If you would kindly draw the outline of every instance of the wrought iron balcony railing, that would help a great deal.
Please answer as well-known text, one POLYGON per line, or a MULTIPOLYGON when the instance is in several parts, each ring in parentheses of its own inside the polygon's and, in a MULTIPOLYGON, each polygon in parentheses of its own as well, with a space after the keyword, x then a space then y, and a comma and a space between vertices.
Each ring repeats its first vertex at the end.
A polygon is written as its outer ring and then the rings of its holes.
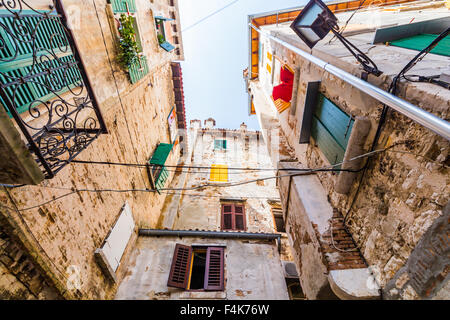
POLYGON ((67 24, 67 20, 61 0, 53 0, 48 11, 34 9, 24 0, 0 0, 0 102, 15 122, 33 155, 47 178, 51 178, 88 146, 101 134, 106 132, 106 128, 72 33, 67 24))

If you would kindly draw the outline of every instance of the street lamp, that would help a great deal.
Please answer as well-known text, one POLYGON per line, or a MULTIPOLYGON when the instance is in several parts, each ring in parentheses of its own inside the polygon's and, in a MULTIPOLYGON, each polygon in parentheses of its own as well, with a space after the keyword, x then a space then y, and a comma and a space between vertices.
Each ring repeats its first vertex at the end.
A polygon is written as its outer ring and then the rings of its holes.
POLYGON ((379 76, 383 73, 377 68, 374 62, 354 45, 347 40, 340 34, 336 16, 331 11, 321 0, 310 0, 290 26, 293 30, 311 49, 331 31, 335 34, 335 35, 361 64, 366 72, 379 76))

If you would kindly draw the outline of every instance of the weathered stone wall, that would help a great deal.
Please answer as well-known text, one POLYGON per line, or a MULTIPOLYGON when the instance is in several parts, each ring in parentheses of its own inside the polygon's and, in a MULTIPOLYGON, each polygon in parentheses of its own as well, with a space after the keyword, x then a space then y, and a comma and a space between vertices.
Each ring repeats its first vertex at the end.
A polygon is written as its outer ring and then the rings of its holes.
MULTIPOLYGON (((395 111, 390 110, 377 149, 401 143, 390 151, 373 157, 357 194, 359 176, 354 181, 347 195, 339 194, 333 190, 339 173, 321 173, 317 174, 328 195, 329 202, 344 216, 348 215, 346 222, 353 237, 382 287, 386 284, 405 263, 424 233, 442 213, 443 207, 449 199, 450 189, 448 169, 449 142, 395 111), (349 209, 356 195, 355 201, 349 212, 349 209)), ((289 110, 277 115, 282 130, 299 161, 308 167, 318 168, 329 164, 314 143, 303 145, 298 144, 307 83, 311 81, 321 81, 320 91, 350 116, 365 116, 373 123, 365 147, 367 151, 373 139, 382 107, 380 103, 279 45, 272 42, 267 47, 291 66, 300 71, 296 111, 293 115, 289 110)), ((402 83, 399 87, 398 96, 444 119, 448 119, 448 113, 450 109, 450 93, 441 87, 429 84, 402 83)), ((386 73, 379 78, 369 77, 369 81, 387 90, 392 78, 417 52, 390 47, 375 47, 370 50, 371 56, 386 73)), ((338 59, 332 55, 319 50, 313 50, 316 56, 358 76, 360 72, 352 59, 338 59)), ((444 61, 441 57, 430 55, 421 62, 424 69, 443 65, 444 61)), ((305 45, 301 43, 295 35, 280 29, 279 37, 303 49, 305 45)), ((267 77, 266 71, 262 71, 259 77, 267 77)))
POLYGON ((43 277, 42 273, 17 239, 14 239, 7 230, 5 220, 0 218, 0 299, 4 300, 6 299, 21 300, 26 299, 30 300, 39 299, 60 299, 61 297, 55 288, 43 277))
MULTIPOLYGON (((167 199, 165 209, 171 206, 177 207, 170 214, 168 210, 163 210, 163 215, 169 214, 175 215, 173 226, 165 226, 178 230, 195 229, 217 231, 221 230, 221 199, 244 200, 247 232, 259 232, 272 233, 276 232, 270 201, 279 201, 279 193, 274 178, 231 187, 221 187, 219 183, 215 186, 184 192, 184 195, 167 199), (195 196, 201 194, 205 196, 195 196)), ((243 130, 201 129, 197 131, 191 128, 189 141, 191 154, 188 165, 207 168, 214 164, 226 164, 230 168, 264 168, 269 169, 273 168, 264 141, 260 132, 243 130), (214 150, 214 139, 227 139, 227 150, 214 150)), ((190 169, 186 174, 181 185, 174 179, 173 187, 191 188, 210 183, 210 169, 190 169)), ((228 174, 228 182, 235 182, 246 181, 275 176, 275 171, 241 171, 229 169, 228 174)), ((282 260, 293 260, 286 234, 282 234, 282 260)))
MULTIPOLYGON (((12 189, 3 189, 0 194, 1 203, 12 209, 0 208, 1 214, 15 220, 29 237, 35 238, 40 247, 34 247, 32 254, 49 256, 49 268, 53 270, 56 281, 60 283, 62 290, 66 287, 66 279, 76 267, 79 272, 81 285, 79 294, 72 297, 87 299, 107 299, 113 297, 116 286, 107 280, 94 259, 94 251, 101 246, 117 217, 126 199, 131 207, 137 226, 151 228, 157 225, 165 194, 142 192, 115 193, 111 192, 86 192, 80 191, 45 205, 35 206, 78 189, 149 189, 150 185, 146 170, 131 167, 72 163, 59 172, 54 179, 45 181, 37 186, 28 186, 12 189)), ((141 36, 145 39, 143 46, 149 60, 150 71, 148 75, 132 86, 127 75, 116 63, 114 44, 106 12, 106 1, 64 1, 67 10, 74 15, 80 13, 72 23, 77 42, 109 133, 102 135, 76 158, 80 160, 105 161, 129 163, 146 163, 152 155, 158 143, 170 143, 167 119, 174 102, 172 76, 169 61, 175 57, 174 53, 170 54, 159 48, 156 37, 146 36, 155 25, 142 22, 141 36), (81 21, 75 25, 77 17, 81 21)), ((148 1, 137 1, 139 22, 149 20, 148 1)), ((178 145, 172 151, 166 163, 171 166, 177 163, 180 151, 178 145)), ((172 171, 168 180, 174 175, 172 171)))
MULTIPOLYGON (((245 200, 245 206, 248 232, 275 232, 270 203, 266 200, 278 200, 279 196, 274 178, 231 187, 222 187, 220 182, 214 184, 218 185, 190 191, 185 191, 186 195, 182 196, 178 211, 178 216, 174 224, 173 229, 190 229, 221 230, 221 206, 220 199, 240 199, 245 200), (191 196, 188 194, 203 194, 205 197, 191 196)), ((197 137, 194 141, 191 166, 209 167, 213 164, 226 164, 230 168, 272 168, 262 136, 258 133, 253 131, 206 129, 202 129, 197 132, 197 137), (214 150, 214 139, 227 139, 227 150, 214 150)), ((243 171, 228 169, 228 182, 239 182, 274 176, 275 171, 243 171)), ((185 183, 185 188, 191 188, 210 183, 210 169, 191 169, 185 183)))

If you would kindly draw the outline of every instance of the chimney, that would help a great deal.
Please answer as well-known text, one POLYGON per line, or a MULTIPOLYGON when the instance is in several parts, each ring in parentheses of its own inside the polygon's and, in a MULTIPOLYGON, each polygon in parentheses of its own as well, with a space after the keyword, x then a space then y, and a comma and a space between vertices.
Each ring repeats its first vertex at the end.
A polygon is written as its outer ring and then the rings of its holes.
POLYGON ((190 121, 190 128, 193 129, 201 129, 202 127, 201 120, 195 119, 190 121))
POLYGON ((209 118, 204 121, 205 128, 210 128, 208 129, 215 127, 216 123, 216 122, 213 118, 209 118))

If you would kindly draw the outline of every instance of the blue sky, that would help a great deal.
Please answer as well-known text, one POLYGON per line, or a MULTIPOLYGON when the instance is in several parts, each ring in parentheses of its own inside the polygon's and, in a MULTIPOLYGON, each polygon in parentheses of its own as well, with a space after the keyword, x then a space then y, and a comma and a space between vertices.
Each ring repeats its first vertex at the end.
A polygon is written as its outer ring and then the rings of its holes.
POLYGON ((205 119, 212 116, 216 121, 216 126, 220 128, 237 129, 242 122, 246 123, 249 129, 260 130, 256 116, 248 116, 248 98, 245 87, 242 72, 248 65, 248 38, 247 15, 279 9, 289 8, 305 4, 308 0, 180 0, 179 2, 185 59, 182 63, 187 123, 194 119, 205 119), (232 4, 223 10, 197 24, 195 23, 229 4, 232 4))

